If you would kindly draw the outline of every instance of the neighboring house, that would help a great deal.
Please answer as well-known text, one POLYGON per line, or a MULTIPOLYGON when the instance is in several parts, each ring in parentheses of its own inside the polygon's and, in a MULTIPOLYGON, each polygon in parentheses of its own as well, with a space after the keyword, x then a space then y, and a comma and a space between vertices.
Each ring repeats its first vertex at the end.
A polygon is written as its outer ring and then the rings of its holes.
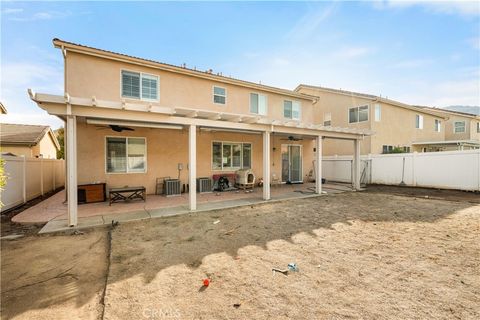
MULTIPOLYGON (((376 134, 367 137, 362 141, 361 148, 362 154, 376 154, 389 153, 400 150, 406 152, 423 151, 416 143, 424 141, 443 141, 445 137, 445 121, 449 116, 436 111, 409 105, 374 95, 301 84, 294 90, 297 92, 317 96, 319 100, 316 105, 320 112, 320 116, 325 126, 338 127, 346 127, 369 130, 376 134)), ((324 144, 324 155, 352 155, 351 142, 326 140, 324 144)))
POLYGON ((297 92, 263 85, 214 74, 211 70, 204 72, 125 55, 54 39, 54 46, 62 50, 65 66, 65 93, 61 96, 29 92, 32 99, 50 114, 58 116, 66 121, 66 146, 68 206, 70 226, 77 223, 76 184, 104 181, 108 187, 145 186, 148 193, 155 193, 156 178, 165 177, 179 178, 183 184, 189 184, 189 205, 191 210, 196 210, 196 178, 229 175, 242 168, 251 168, 257 179, 263 178, 263 199, 270 200, 270 181, 273 179, 287 183, 303 182, 309 171, 315 169, 317 194, 321 192, 321 170, 322 142, 324 138, 353 141, 351 151, 355 156, 353 181, 355 188, 360 188, 360 140, 371 134, 370 130, 324 127, 320 121, 322 117, 317 106, 317 97, 297 92))
POLYGON ((480 116, 472 114, 444 109, 427 107, 421 107, 430 110, 443 114, 449 118, 445 123, 445 140, 440 142, 436 141, 417 143, 416 146, 422 148, 423 151, 446 151, 459 150, 480 149, 480 116))
POLYGON ((0 114, 7 114, 7 110, 1 102, 0 103, 0 114))
POLYGON ((16 124, 8 124, 0 123, 0 144, 1 152, 11 153, 17 156, 34 157, 41 158, 56 159, 57 150, 60 150, 60 146, 55 135, 49 126, 16 124))

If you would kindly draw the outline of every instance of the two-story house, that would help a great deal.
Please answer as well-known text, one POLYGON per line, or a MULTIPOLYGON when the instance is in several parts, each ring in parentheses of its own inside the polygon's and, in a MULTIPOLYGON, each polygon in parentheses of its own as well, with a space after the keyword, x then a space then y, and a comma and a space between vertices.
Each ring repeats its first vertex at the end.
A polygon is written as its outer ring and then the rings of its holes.
POLYGON ((445 122, 445 137, 444 141, 425 141, 416 143, 417 148, 421 148, 424 151, 446 151, 461 150, 480 149, 480 116, 472 114, 437 108, 422 107, 426 109, 443 114, 449 118, 445 122))
POLYGON ((270 181, 274 179, 287 183, 302 182, 310 169, 316 173, 316 193, 321 193, 321 169, 322 141, 327 138, 353 142, 351 153, 355 154, 354 187, 360 188, 360 142, 372 132, 359 128, 341 128, 322 125, 317 110, 318 97, 302 93, 253 83, 215 74, 210 70, 205 72, 139 58, 54 39, 54 46, 60 49, 64 58, 65 92, 62 96, 30 92, 31 99, 50 114, 58 116, 66 121, 66 146, 68 213, 70 226, 77 224, 77 184, 104 182, 110 187, 145 186, 148 194, 155 192, 157 178, 166 177, 177 178, 189 186, 189 205, 191 210, 196 210, 196 178, 228 175, 243 167, 252 169, 256 177, 263 179, 263 199, 270 200, 270 181))
MULTIPOLYGON (((373 95, 301 84, 294 91, 315 96, 319 99, 316 105, 318 114, 317 118, 322 119, 324 126, 356 128, 373 131, 375 134, 364 139, 361 144, 361 154, 376 154, 389 153, 397 151, 411 152, 416 151, 423 151, 422 147, 416 143, 427 141, 443 141, 445 137, 445 122, 448 116, 435 110, 412 106, 392 100, 373 95)), ((326 140, 324 144, 324 155, 351 155, 351 142, 326 140)))

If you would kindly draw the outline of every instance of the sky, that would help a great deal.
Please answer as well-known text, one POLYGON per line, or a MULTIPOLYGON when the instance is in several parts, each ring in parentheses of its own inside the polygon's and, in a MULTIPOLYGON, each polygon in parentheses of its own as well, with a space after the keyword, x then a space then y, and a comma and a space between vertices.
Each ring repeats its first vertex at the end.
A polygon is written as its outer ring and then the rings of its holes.
POLYGON ((1 1, 1 63, 0 74, 1 82, 0 101, 7 107, 8 115, 2 115, 0 121, 6 123, 48 124, 57 129, 64 124, 58 118, 50 116, 28 98, 27 88, 44 93, 63 94, 63 59, 60 50, 53 48, 52 39, 56 38, 108 50, 177 65, 186 63, 187 67, 213 71, 244 80, 290 89, 302 83, 373 94, 411 104, 441 107, 452 105, 480 105, 480 2, 365 1, 349 2, 122 2, 21 2, 1 1))

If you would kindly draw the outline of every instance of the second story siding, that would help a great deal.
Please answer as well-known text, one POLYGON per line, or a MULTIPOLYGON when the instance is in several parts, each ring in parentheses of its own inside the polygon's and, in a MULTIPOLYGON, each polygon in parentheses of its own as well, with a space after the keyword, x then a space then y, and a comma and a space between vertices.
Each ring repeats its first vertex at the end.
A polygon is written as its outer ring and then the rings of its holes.
POLYGON ((173 108, 177 107, 220 112, 251 115, 255 108, 251 108, 251 94, 265 98, 267 104, 265 117, 273 120, 293 120, 285 116, 284 107, 286 101, 291 104, 300 106, 299 117, 298 121, 309 124, 315 124, 312 98, 306 98, 292 92, 292 95, 285 95, 269 91, 261 87, 253 88, 224 82, 214 79, 206 79, 147 66, 74 52, 68 52, 65 65, 66 81, 65 90, 73 97, 95 97, 99 100, 118 101, 124 100, 128 102, 150 104, 173 108), (136 75, 145 76, 146 89, 144 93, 140 92, 142 88, 137 88, 138 80, 136 75), (124 81, 134 81, 135 85, 122 89, 122 71, 124 71, 124 81), (158 93, 153 94, 154 89, 155 78, 158 82, 158 93), (215 98, 215 93, 225 96, 215 98), (144 94, 147 99, 141 99, 144 94))

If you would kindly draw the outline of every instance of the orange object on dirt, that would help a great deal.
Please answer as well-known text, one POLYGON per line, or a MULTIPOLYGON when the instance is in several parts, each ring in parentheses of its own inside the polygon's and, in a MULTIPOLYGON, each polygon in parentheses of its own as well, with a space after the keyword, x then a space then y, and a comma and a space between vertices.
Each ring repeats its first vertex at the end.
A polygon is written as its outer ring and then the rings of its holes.
POLYGON ((203 285, 206 287, 208 287, 210 282, 211 281, 207 278, 203 280, 203 285))

